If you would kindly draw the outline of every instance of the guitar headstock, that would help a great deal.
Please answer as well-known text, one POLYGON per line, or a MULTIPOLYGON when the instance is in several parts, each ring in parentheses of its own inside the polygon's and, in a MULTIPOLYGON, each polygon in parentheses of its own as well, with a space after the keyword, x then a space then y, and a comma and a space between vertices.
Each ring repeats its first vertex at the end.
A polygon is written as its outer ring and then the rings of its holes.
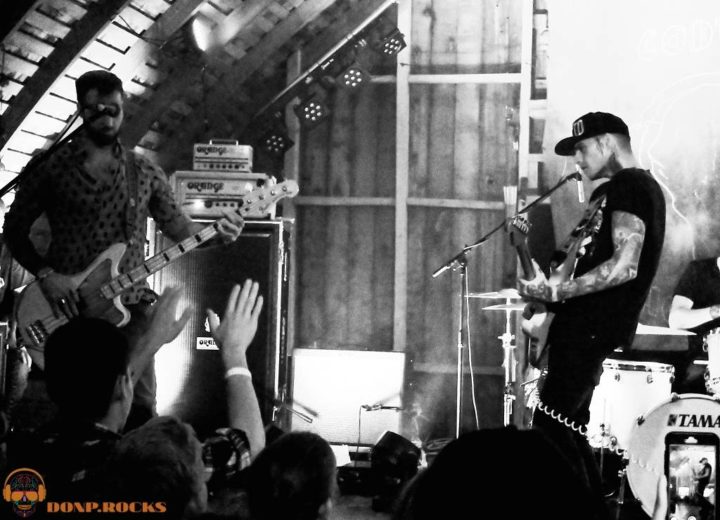
POLYGON ((243 203, 241 207, 237 210, 240 215, 247 213, 253 209, 259 209, 264 212, 269 206, 286 197, 295 197, 299 192, 299 188, 297 182, 293 180, 287 180, 280 183, 264 186, 253 190, 242 198, 243 203))
POLYGON ((529 233, 531 225, 525 214, 521 214, 512 218, 507 225, 507 230, 511 243, 514 245, 519 241, 525 240, 529 233))

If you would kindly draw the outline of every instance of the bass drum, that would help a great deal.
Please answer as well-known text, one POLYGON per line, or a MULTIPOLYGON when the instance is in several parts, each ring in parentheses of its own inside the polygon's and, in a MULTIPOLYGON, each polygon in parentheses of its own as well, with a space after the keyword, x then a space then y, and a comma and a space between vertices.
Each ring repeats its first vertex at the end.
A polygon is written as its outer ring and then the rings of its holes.
POLYGON ((717 434, 720 429, 720 403, 712 397, 700 394, 674 394, 669 400, 648 412, 633 428, 629 445, 626 455, 628 459, 627 472, 628 481, 635 496, 641 503, 643 510, 652 517, 657 492, 658 480, 664 472, 665 437, 670 432, 693 433, 708 433, 717 434))

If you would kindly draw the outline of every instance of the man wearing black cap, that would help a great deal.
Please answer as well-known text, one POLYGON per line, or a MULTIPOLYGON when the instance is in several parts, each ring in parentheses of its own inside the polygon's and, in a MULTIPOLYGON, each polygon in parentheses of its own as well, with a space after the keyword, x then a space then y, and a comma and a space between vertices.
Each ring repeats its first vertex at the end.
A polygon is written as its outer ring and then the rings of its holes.
POLYGON ((554 315, 548 333, 548 371, 540 393, 540 404, 533 417, 534 427, 543 430, 557 443, 575 466, 581 478, 602 497, 600 475, 591 449, 583 432, 589 418, 589 408, 594 388, 599 382, 604 359, 618 347, 629 346, 633 339, 641 310, 656 272, 664 239, 665 217, 665 201, 660 187, 649 171, 640 168, 632 152, 628 127, 619 117, 607 113, 595 112, 583 115, 572 124, 572 135, 558 142, 555 149, 556 154, 572 157, 579 170, 590 180, 609 179, 593 191, 587 212, 595 212, 578 255, 573 278, 551 284, 536 265, 537 277, 531 281, 520 280, 519 289, 524 296, 547 303, 554 315))
MULTIPOLYGON (((163 170, 144 157, 124 148, 119 139, 124 117, 124 93, 121 80, 109 71, 95 70, 81 75, 76 82, 78 108, 83 121, 80 131, 58 146, 52 154, 34 157, 23 172, 15 199, 5 219, 4 236, 14 258, 40 281, 42 291, 56 316, 71 318, 79 315, 82 307, 79 294, 70 276, 83 271, 101 253, 114 243, 125 243, 127 249, 120 262, 120 272, 125 273, 143 263, 147 218, 151 216, 165 235, 177 242, 202 230, 204 226, 191 220, 175 201, 171 187, 163 170), (52 235, 46 257, 38 254, 28 236, 32 225, 43 213, 47 215, 52 235)), ((135 345, 147 322, 155 296, 143 279, 129 287, 120 297, 131 314, 130 321, 122 330, 135 345)), ((129 425, 140 424, 154 413, 155 397, 154 369, 152 364, 136 385, 134 406, 129 425)), ((224 243, 233 242, 240 234, 243 223, 239 216, 229 212, 219 222, 218 234, 224 243)), ((41 354, 30 350, 37 363, 41 363, 41 354)))

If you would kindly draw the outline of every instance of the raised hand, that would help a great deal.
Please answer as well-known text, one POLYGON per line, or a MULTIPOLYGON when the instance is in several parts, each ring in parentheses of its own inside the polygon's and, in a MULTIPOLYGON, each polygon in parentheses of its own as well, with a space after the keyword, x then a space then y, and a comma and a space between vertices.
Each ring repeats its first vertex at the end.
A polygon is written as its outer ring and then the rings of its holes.
POLYGON ((131 355, 130 364, 133 382, 136 382, 140 375, 157 352, 163 345, 175 339, 185 326, 191 315, 191 308, 185 308, 179 318, 176 317, 182 289, 177 287, 169 287, 159 296, 158 300, 152 308, 146 328, 142 333, 131 355))
POLYGON ((183 290, 179 287, 167 287, 159 297, 157 302, 153 305, 148 327, 144 335, 147 341, 157 345, 157 348, 175 339, 182 330, 192 314, 190 307, 185 308, 179 318, 176 318, 178 307, 183 290))
POLYGON ((212 309, 206 310, 211 333, 213 337, 218 344, 226 367, 246 366, 247 362, 245 353, 256 332, 260 313, 263 303, 263 297, 258 295, 259 287, 258 283, 247 279, 242 286, 236 285, 231 290, 222 321, 212 309))

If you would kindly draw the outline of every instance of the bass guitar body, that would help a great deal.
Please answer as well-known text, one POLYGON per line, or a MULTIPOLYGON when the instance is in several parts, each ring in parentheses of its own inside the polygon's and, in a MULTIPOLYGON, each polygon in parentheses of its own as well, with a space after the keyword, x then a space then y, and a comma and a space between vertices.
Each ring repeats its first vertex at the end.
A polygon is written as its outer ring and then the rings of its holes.
MULTIPOLYGON (((80 315, 86 317, 100 318, 118 326, 123 326, 130 320, 130 314, 122 304, 119 295, 109 298, 103 295, 101 288, 118 275, 118 265, 126 249, 125 244, 114 244, 102 253, 82 272, 70 277, 80 297, 79 309, 80 315)), ((21 343, 26 346, 30 357, 40 368, 44 370, 44 346, 50 334, 69 320, 63 315, 56 317, 49 302, 41 288, 39 281, 35 281, 24 288, 20 294, 15 311, 17 322, 17 332, 21 343)))

